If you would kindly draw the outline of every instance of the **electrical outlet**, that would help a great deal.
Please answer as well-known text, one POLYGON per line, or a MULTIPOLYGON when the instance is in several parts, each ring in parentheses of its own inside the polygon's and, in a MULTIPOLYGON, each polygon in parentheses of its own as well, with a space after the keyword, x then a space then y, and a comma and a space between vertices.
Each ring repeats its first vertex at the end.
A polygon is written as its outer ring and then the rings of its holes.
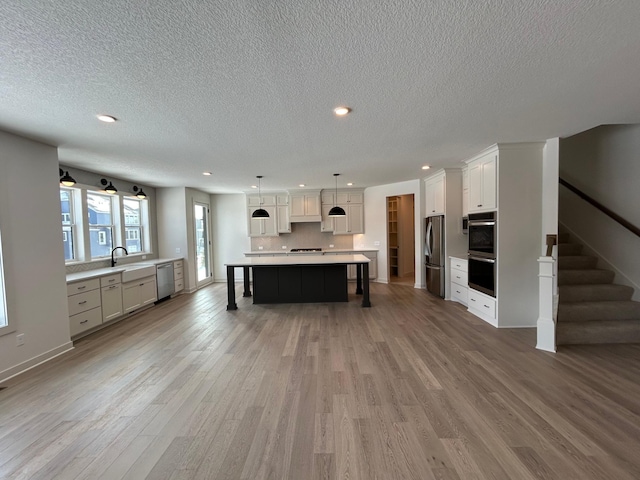
POLYGON ((284 250, 288 249, 287 248, 287 246, 283 245, 281 248, 284 250))
POLYGON ((17 346, 21 346, 24 345, 25 341, 24 334, 17 334, 16 337, 16 344, 17 346))
POLYGON ((334 248, 334 244, 330 244, 329 247, 330 248, 334 248))
POLYGON ((263 250, 263 246, 258 246, 258 250, 263 250))
POLYGON ((181 253, 181 249, 180 247, 176 247, 175 251, 178 255, 179 254, 181 253))
POLYGON ((143 260, 144 260, 148 257, 145 255, 144 255, 140 258, 143 260))
POLYGON ((380 246, 380 241, 375 241, 373 242, 374 246, 380 246))

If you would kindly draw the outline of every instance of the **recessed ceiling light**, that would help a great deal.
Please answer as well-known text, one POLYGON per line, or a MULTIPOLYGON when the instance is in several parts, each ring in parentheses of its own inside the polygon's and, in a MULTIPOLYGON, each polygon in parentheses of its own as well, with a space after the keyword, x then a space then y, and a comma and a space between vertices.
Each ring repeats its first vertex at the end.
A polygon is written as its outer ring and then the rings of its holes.
POLYGON ((304 187, 307 185, 303 184, 299 184, 299 187, 304 187))
POLYGON ((96 117, 101 121, 107 123, 112 123, 116 122, 117 119, 114 117, 110 115, 107 115, 101 114, 96 117))
POLYGON ((251 185, 251 188, 256 189, 259 187, 256 185, 251 185))
POLYGON ((422 170, 426 170, 430 169, 430 166, 428 165, 424 165, 423 167, 422 165, 422 170))
POLYGON ((344 106, 339 106, 341 107, 336 107, 334 110, 335 115, 340 116, 344 116, 351 112, 352 110, 351 108, 344 106))
POLYGON ((354 183, 351 182, 347 183, 347 186, 353 186, 353 184, 354 183))
POLYGON ((205 176, 211 176, 212 174, 212 172, 208 172, 209 171, 201 173, 205 176))

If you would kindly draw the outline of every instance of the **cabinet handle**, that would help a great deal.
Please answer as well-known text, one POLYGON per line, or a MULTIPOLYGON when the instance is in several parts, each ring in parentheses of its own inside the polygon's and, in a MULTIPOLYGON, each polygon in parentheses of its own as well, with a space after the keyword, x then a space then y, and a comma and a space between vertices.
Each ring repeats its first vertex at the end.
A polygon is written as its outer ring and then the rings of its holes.
POLYGON ((481 205, 477 205, 477 207, 481 207, 484 205, 479 204, 481 205))
POLYGON ((143 286, 146 284, 142 283, 140 284, 139 285, 139 286, 143 286))
POLYGON ((491 308, 487 305, 484 305, 485 308, 491 308))
POLYGON ((115 279, 109 279, 109 283, 111 283, 115 281, 115 279))
POLYGON ((116 288, 116 285, 111 285, 113 286, 109 286, 109 290, 110 289, 116 288))
POLYGON ((435 208, 434 210, 431 211, 434 212, 435 212, 435 208))
POLYGON ((476 302, 476 300, 472 298, 473 299, 469 299, 473 302, 476 302))
POLYGON ((86 286, 81 286, 76 288, 78 289, 76 290, 81 290, 86 288, 86 286))
POLYGON ((88 302, 86 301, 82 301, 78 303, 80 305, 85 304, 88 302))
POLYGON ((461 294, 461 292, 456 290, 456 293, 461 294))
POLYGON ((460 276, 456 276, 457 280, 458 279, 462 278, 460 276))
POLYGON ((87 320, 81 321, 80 324, 84 324, 88 322, 88 318, 87 320))

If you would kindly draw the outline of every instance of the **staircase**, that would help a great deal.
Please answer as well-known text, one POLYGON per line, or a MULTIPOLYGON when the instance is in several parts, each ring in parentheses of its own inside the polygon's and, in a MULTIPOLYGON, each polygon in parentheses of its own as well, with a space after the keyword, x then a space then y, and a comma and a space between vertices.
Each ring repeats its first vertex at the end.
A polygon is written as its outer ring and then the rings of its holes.
POLYGON ((571 243, 569 234, 563 233, 559 235, 558 254, 558 279, 559 299, 556 338, 558 345, 577 344, 640 343, 640 302, 631 301, 634 290, 629 286, 613 284, 615 272, 596 268, 597 258, 582 254, 582 244, 571 243))

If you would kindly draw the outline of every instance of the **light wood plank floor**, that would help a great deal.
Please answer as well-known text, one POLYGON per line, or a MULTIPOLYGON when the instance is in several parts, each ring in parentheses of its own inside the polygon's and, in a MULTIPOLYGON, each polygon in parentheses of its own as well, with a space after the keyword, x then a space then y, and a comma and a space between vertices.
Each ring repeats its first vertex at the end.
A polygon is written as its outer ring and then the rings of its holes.
POLYGON ((182 295, 75 343, 76 350, 7 382, 0 392, 0 479, 294 479, 423 479, 427 480, 640 479, 640 345, 569 347, 555 355, 534 350, 534 330, 497 330, 467 313, 462 307, 406 286, 372 284, 372 309, 361 309, 355 295, 348 304, 322 304, 255 306, 238 291, 239 310, 227 313, 225 285, 216 284, 191 295, 182 295))

